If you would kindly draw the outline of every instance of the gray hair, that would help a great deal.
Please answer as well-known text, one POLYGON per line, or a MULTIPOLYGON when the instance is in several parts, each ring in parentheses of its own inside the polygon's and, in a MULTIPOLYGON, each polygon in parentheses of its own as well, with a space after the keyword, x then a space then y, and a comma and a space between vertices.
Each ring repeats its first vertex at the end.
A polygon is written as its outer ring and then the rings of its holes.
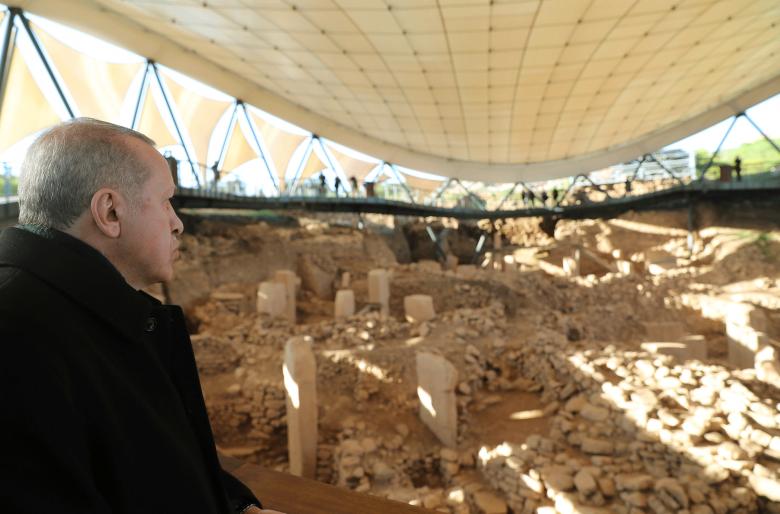
POLYGON ((141 165, 135 151, 127 143, 128 138, 136 138, 154 147, 154 141, 139 132, 110 123, 89 118, 76 118, 51 127, 35 140, 28 150, 22 164, 19 185, 19 224, 66 229, 89 207, 93 194, 103 187, 109 187, 124 193, 132 204, 138 197, 150 172, 141 165))

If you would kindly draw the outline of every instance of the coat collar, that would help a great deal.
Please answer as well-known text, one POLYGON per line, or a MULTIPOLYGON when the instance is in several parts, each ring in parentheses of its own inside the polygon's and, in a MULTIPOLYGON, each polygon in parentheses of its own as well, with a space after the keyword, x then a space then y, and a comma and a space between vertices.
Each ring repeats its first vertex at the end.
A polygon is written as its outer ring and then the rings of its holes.
POLYGON ((53 229, 32 230, 26 227, 11 227, 0 232, 0 264, 20 268, 34 275, 120 330, 125 335, 134 340, 143 334, 153 309, 159 302, 149 296, 132 288, 114 266, 96 249, 69 235, 53 229))

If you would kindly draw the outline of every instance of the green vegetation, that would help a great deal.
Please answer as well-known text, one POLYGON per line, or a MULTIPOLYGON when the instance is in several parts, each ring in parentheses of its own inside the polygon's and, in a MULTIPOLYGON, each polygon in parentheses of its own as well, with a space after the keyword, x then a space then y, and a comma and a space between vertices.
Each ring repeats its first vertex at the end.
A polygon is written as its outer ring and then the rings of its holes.
MULTIPOLYGON (((764 138, 744 144, 736 148, 724 149, 719 152, 713 163, 707 171, 705 178, 712 179, 719 179, 719 164, 733 165, 738 155, 742 161, 742 174, 747 175, 769 171, 780 164, 780 154, 764 138)), ((709 161, 712 155, 710 151, 699 149, 695 155, 697 173, 700 173, 709 161)), ((780 145, 780 139, 774 139, 775 144, 780 145)))

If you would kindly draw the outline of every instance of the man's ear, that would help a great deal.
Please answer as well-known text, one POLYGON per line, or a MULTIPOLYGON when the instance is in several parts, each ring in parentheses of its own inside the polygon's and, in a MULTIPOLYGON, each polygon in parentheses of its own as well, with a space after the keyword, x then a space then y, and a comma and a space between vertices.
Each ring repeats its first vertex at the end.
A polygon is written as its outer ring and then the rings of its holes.
POLYGON ((92 198, 90 208, 93 220, 99 231, 109 238, 118 238, 121 233, 121 229, 118 211, 121 212, 123 200, 116 191, 108 188, 102 188, 95 193, 92 198))

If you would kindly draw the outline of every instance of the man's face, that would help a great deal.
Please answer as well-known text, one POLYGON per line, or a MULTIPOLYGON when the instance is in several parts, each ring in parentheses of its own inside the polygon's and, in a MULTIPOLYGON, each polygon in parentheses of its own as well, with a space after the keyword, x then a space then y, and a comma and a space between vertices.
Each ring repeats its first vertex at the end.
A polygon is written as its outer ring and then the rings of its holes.
POLYGON ((139 140, 131 139, 128 143, 138 156, 142 167, 149 173, 139 198, 129 200, 134 203, 121 225, 121 238, 124 257, 133 277, 131 282, 136 286, 145 287, 155 283, 172 280, 173 276, 173 263, 178 257, 179 236, 183 230, 183 225, 173 209, 170 201, 176 190, 166 161, 155 149, 139 140))

